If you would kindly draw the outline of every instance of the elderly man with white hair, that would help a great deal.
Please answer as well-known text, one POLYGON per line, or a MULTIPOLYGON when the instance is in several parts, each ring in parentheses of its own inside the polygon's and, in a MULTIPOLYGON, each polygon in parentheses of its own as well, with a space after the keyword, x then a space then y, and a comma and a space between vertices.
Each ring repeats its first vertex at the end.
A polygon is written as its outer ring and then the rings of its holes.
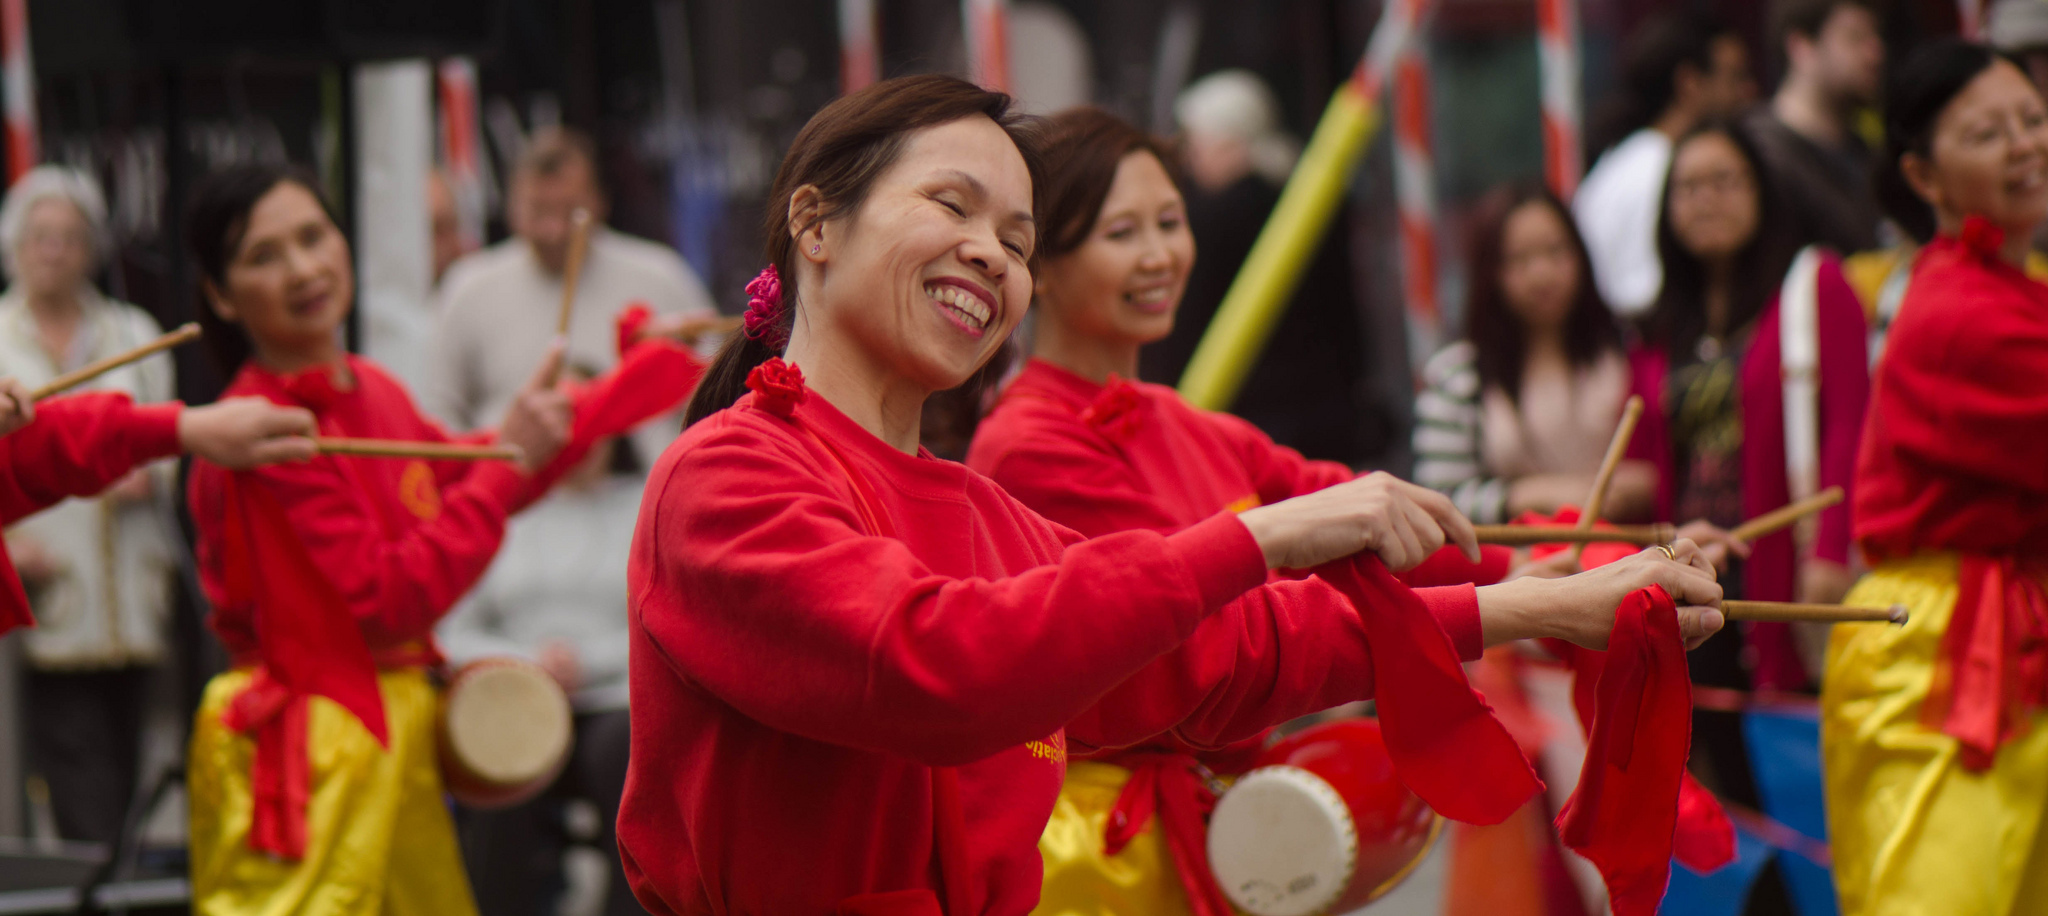
MULTIPOLYGON (((26 750, 29 770, 47 783, 59 833, 67 840, 105 841, 114 837, 134 791, 148 673, 165 655, 165 621, 170 607, 174 546, 158 503, 174 486, 174 465, 167 462, 135 471, 96 498, 68 500, 7 530, 7 546, 26 588, 39 626, 25 633, 26 750)), ((0 373, 33 387, 95 360, 133 348, 162 332, 146 311, 103 295, 92 278, 111 250, 106 205, 95 180, 73 169, 44 165, 27 172, 9 189, 0 210, 0 260, 10 281, 0 297, 0 373)), ((173 368, 168 356, 159 355, 101 376, 86 387, 125 391, 139 402, 166 401, 174 396, 173 368)))
MULTIPOLYGON (((1298 155, 1298 143, 1283 130, 1280 106, 1264 82, 1249 70, 1233 69, 1211 73, 1191 83, 1177 98, 1174 111, 1181 130, 1188 224, 1195 237, 1197 254, 1175 324, 1168 337, 1140 351, 1140 374, 1147 382, 1176 383, 1277 199, 1298 155)), ((1231 410, 1258 426, 1276 441, 1313 457, 1357 465, 1376 459, 1392 443, 1388 404, 1383 392, 1369 392, 1365 337, 1349 264, 1347 220, 1339 218, 1331 228, 1231 410)))

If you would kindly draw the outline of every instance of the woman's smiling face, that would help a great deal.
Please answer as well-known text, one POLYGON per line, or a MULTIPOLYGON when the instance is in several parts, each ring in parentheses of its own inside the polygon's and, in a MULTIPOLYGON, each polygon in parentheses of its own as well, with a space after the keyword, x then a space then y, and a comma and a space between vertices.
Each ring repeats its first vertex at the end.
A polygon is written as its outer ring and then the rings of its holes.
POLYGON ((1028 264, 1036 242, 1031 174, 1011 137, 990 118, 974 116, 916 131, 853 212, 804 228, 805 194, 801 189, 792 202, 792 223, 798 230, 796 258, 816 266, 815 281, 806 281, 795 334, 806 335, 811 324, 824 324, 856 345, 890 374, 930 392, 957 387, 994 354, 1019 323, 1029 302, 1032 282, 1028 264))
POLYGON ((242 237, 228 260, 223 287, 209 290, 214 308, 224 319, 241 324, 260 353, 320 353, 335 346, 340 325, 352 308, 354 279, 348 242, 311 191, 294 181, 281 181, 262 197, 249 212, 242 237))
POLYGON ((1085 240, 1074 250, 1042 265, 1039 292, 1046 320, 1062 322, 1078 335, 1143 345, 1169 335, 1196 255, 1182 196, 1161 162, 1150 151, 1136 150, 1122 157, 1109 191, 1085 240))

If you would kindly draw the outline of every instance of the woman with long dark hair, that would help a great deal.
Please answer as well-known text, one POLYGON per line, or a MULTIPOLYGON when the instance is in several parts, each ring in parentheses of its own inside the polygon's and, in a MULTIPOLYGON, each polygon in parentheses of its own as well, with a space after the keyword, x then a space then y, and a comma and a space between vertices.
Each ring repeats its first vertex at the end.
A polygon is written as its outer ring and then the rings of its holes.
MULTIPOLYGON (((1547 513, 1585 501, 1628 393, 1628 371, 1619 329, 1593 283, 1587 249, 1561 201, 1540 183, 1503 189, 1488 200, 1472 237, 1472 282, 1465 313, 1463 338, 1434 355, 1424 368, 1425 388, 1416 402, 1415 481, 1447 493, 1467 516, 1480 523, 1500 523, 1529 512, 1547 513)), ((1606 516, 1638 521, 1650 515, 1656 482, 1653 469, 1645 462, 1626 462, 1619 469, 1609 489, 1606 516)))
MULTIPOLYGON (((1793 487, 1853 489, 1851 475, 1868 395, 1863 314, 1832 253, 1796 249, 1781 237, 1782 215, 1754 146, 1738 126, 1710 122, 1675 144, 1658 237, 1664 284, 1645 322, 1642 342, 1631 354, 1633 389, 1648 405, 1630 446, 1628 457, 1649 460, 1658 470, 1657 518, 1699 520, 1725 529, 1792 501, 1793 487)), ((1758 539, 1724 576, 1732 592, 1755 600, 1838 602, 1849 584, 1847 505, 1837 505, 1809 524, 1758 539)), ((1757 623, 1727 628, 1688 657, 1694 682, 1736 689, 1807 690, 1818 668, 1789 624, 1757 623)), ((1694 715, 1692 768, 1709 787, 1741 805, 1759 804, 1739 715, 1700 709, 1694 715)), ((1769 898, 1782 893, 1780 880, 1768 873, 1756 892, 1769 898)))
MULTIPOLYGON (((1869 391, 1863 313, 1833 254, 1814 249, 1806 259, 1783 238, 1779 208, 1754 145, 1740 128, 1719 123, 1702 126, 1676 145, 1658 238, 1666 279, 1643 328, 1643 342, 1631 355, 1634 389, 1649 405, 1628 456, 1648 460, 1658 469, 1657 518, 1701 520, 1726 528, 1790 502, 1796 472, 1789 456, 1800 449, 1813 454, 1811 489, 1841 486, 1853 494, 1852 470, 1869 391), (1804 373, 1812 382, 1814 421, 1805 429, 1789 429, 1786 373, 1804 373), (1804 301, 1800 326, 1788 328, 1781 296, 1789 290, 1804 301), (1786 339, 1804 340, 1801 347, 1818 353, 1811 366, 1799 368, 1785 352, 1786 339)), ((1849 584, 1847 504, 1824 511, 1812 528, 1769 535, 1755 543, 1736 581, 1747 598, 1837 602, 1849 584)), ((1803 687, 1803 675, 1782 665, 1759 673, 1767 686, 1803 687)))
MULTIPOLYGON (((640 900, 660 913, 762 912, 939 913, 1023 914, 1040 899, 1040 842, 1073 747, 1127 747, 1169 732, 1197 746, 1230 743, 1291 717, 1369 694, 1371 659, 1355 610, 1334 613, 1284 597, 1291 584, 1266 585, 1271 568, 1306 568, 1373 550, 1393 569, 1411 568, 1450 539, 1476 556, 1470 526, 1440 494, 1377 475, 1238 512, 1216 512, 1177 532, 1127 531, 1091 539, 1040 517, 989 480, 919 448, 924 402, 986 370, 1029 306, 1044 223, 1038 132, 1002 96, 945 76, 889 80, 829 104, 801 130, 775 178, 764 228, 769 270, 750 286, 749 333, 728 343, 692 401, 689 427, 652 472, 631 560, 633 759, 618 835, 640 900)), ((1584 577, 1481 591, 1474 602, 1486 638, 1509 638, 1533 624, 1603 644, 1617 605, 1634 588, 1659 581, 1687 605, 1713 601, 1718 591, 1683 541, 1674 561, 1658 551, 1584 577)), ((1713 609, 1681 609, 1686 633, 1699 638, 1719 624, 1713 609)))
MULTIPOLYGON (((269 913, 475 913, 436 765, 433 625, 486 569, 502 538, 506 516, 540 494, 529 470, 546 465, 569 437, 570 402, 548 382, 554 366, 542 366, 494 436, 524 452, 525 462, 435 462, 329 455, 240 473, 203 461, 195 465, 189 490, 201 580, 215 608, 210 624, 232 655, 233 668, 209 682, 195 721, 188 772, 193 910, 211 916, 269 913)), ((322 435, 436 441, 449 439, 382 367, 342 349, 339 329, 355 302, 350 246, 311 179, 296 169, 248 164, 213 173, 197 188, 185 228, 206 299, 201 319, 232 380, 226 391, 311 411, 322 435)))
POLYGON ((1834 876, 1845 916, 1885 913, 2039 914, 2048 900, 2048 838, 2041 829, 2048 800, 2048 719, 2041 710, 2048 688, 2048 365, 2048 288, 2022 270, 2029 241, 2048 218, 2048 105, 2018 66, 1982 46, 1953 39, 1933 43, 1904 60, 1884 97, 1888 156, 1880 187, 1889 212, 1924 242, 1881 360, 1857 471, 1855 537, 1874 568, 1845 599, 1857 605, 1904 603, 1912 613, 1905 627, 1841 625, 1832 634, 1822 695, 1821 737, 1834 876))

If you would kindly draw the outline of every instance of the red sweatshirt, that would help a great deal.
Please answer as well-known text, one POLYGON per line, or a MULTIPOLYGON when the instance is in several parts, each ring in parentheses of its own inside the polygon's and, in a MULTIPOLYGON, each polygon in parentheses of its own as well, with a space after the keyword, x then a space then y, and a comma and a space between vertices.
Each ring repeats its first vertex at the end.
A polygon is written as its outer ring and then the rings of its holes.
MULTIPOLYGON (((308 462, 271 465, 251 472, 282 505, 311 558, 323 569, 358 621, 372 651, 429 638, 434 624, 485 571, 502 538, 506 516, 527 496, 528 480, 508 462, 419 460, 325 455, 308 462)), ((316 416, 320 435, 449 442, 451 436, 419 412, 402 385, 370 360, 350 355, 347 364, 356 381, 353 390, 338 391, 325 369, 283 376, 248 362, 223 396, 259 395, 281 405, 306 407, 316 416)), ((189 486, 201 581, 216 606, 212 626, 234 656, 245 659, 256 653, 256 608, 227 601, 222 566, 223 504, 221 493, 228 471, 198 461, 189 486)))
MULTIPOLYGON (((1236 416, 1194 408, 1169 387, 1124 380, 1105 387, 1043 360, 1032 359, 979 427, 966 459, 969 466, 991 478, 1036 512, 1091 537, 1132 528, 1172 533, 1223 510, 1240 511, 1310 493, 1354 478, 1353 470, 1339 463, 1308 460, 1236 416)), ((1491 584, 1508 574, 1512 551, 1488 546, 1476 568, 1451 547, 1398 577, 1414 587, 1491 584)), ((1469 587, 1454 593, 1426 592, 1422 595, 1466 658, 1476 658, 1481 645, 1476 600, 1469 587)))
MULTIPOLYGON (((92 392, 46 400, 36 405, 36 420, 0 439, 0 525, 11 524, 68 498, 95 495, 140 464, 178 453, 177 421, 183 405, 176 402, 136 405, 125 392, 92 392)), ((25 593, 4 548, 0 543, 0 633, 33 623, 25 593)))
POLYGON ((1122 748, 1168 732, 1198 746, 1217 747, 1299 714, 1369 695, 1373 669, 1357 614, 1308 614, 1299 581, 1268 585, 1260 549, 1235 517, 1222 513, 1170 535, 1134 530, 1090 540, 1044 519, 965 466, 893 450, 796 382, 755 394, 688 429, 653 470, 630 561, 634 755, 618 826, 625 868, 642 902, 656 913, 826 914, 849 896, 945 887, 966 901, 948 915, 1026 913, 1037 901, 1042 874, 1037 844, 1064 775, 1068 744, 1122 748), (934 766, 956 768, 965 820, 962 861, 942 877, 935 863, 934 766))

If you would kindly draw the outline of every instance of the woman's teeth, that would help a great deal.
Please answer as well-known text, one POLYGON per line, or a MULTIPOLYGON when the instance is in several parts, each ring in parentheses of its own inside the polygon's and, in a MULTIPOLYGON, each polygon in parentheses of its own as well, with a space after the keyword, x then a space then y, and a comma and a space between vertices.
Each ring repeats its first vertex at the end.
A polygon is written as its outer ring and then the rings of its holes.
POLYGON ((1127 300, 1135 304, 1144 305, 1155 305, 1167 302, 1171 294, 1171 288, 1162 286, 1126 293, 1127 300))
POLYGON ((990 308, 977 297, 972 294, 953 286, 942 284, 933 284, 924 288, 927 296, 936 302, 954 310, 969 324, 978 328, 985 328, 992 315, 990 308))

